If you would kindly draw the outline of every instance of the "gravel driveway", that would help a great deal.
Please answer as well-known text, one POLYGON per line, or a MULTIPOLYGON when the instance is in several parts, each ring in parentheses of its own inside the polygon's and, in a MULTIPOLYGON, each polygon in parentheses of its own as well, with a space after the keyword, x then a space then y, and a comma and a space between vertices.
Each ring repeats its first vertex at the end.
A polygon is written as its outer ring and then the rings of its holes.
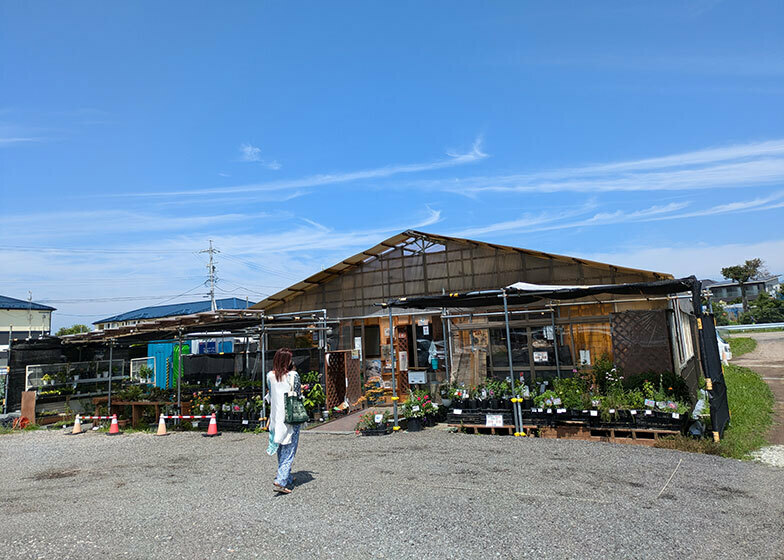
POLYGON ((299 482, 292 495, 272 495, 273 459, 265 455, 265 437, 252 434, 228 434, 207 440, 192 432, 161 438, 139 433, 110 438, 97 432, 73 437, 47 431, 0 436, 0 456, 4 470, 0 483, 0 558, 90 559, 354 558, 647 558, 784 558, 784 470, 756 463, 633 446, 567 441, 453 434, 433 429, 374 438, 303 433, 294 470, 299 482))

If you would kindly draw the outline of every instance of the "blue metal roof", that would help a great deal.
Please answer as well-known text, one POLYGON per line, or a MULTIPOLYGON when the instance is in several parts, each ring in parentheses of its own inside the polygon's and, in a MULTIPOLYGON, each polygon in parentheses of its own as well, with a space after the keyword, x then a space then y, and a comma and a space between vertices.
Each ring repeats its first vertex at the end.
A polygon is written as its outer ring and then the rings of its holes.
MULTIPOLYGON (((131 311, 93 322, 93 324, 112 322, 119 322, 131 320, 138 320, 153 319, 172 316, 186 315, 203 312, 211 310, 211 303, 208 299, 207 301, 200 301, 147 307, 131 311)), ((255 302, 249 301, 246 306, 246 300, 237 298, 216 299, 216 305, 217 309, 244 309, 255 304, 255 302)))
POLYGON ((26 310, 30 309, 35 310, 54 311, 56 308, 23 300, 16 299, 5 296, 0 296, 0 309, 21 309, 26 310))

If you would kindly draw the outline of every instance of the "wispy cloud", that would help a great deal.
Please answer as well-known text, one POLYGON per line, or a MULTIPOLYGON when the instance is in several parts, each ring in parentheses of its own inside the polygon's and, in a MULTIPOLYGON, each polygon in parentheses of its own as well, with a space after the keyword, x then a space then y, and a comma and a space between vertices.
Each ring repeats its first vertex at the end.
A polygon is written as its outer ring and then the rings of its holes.
POLYGON ((405 164, 393 165, 370 169, 343 173, 315 175, 299 179, 283 180, 227 187, 219 187, 173 191, 143 192, 124 193, 116 196, 133 197, 158 197, 177 196, 187 194, 229 194, 263 192, 320 187, 328 185, 345 183, 362 180, 386 178, 401 174, 405 174, 435 170, 473 163, 482 160, 488 156, 482 149, 482 139, 478 138, 473 144, 470 151, 462 153, 447 153, 448 158, 425 163, 405 164))
POLYGON ((258 163, 272 170, 277 170, 281 168, 281 166, 277 161, 264 159, 260 148, 249 144, 242 144, 240 147, 240 156, 239 161, 253 163, 258 163))
POLYGON ((714 188, 752 187, 784 181, 784 139, 725 147, 699 150, 661 157, 598 164, 526 173, 419 181, 408 186, 444 191, 471 196, 485 193, 615 192, 695 190, 714 188))
POLYGON ((16 144, 41 142, 45 140, 44 138, 36 137, 7 137, 3 138, 0 138, 0 147, 6 146, 10 146, 16 144))
POLYGON ((498 232, 513 233, 536 232, 588 227, 610 226, 621 224, 673 220, 735 213, 767 211, 784 207, 784 191, 779 191, 769 196, 756 198, 751 200, 738 201, 682 212, 693 203, 689 201, 675 202, 663 205, 654 205, 646 208, 631 210, 618 209, 613 211, 599 212, 581 219, 571 219, 577 216, 586 214, 596 207, 596 203, 589 203, 578 209, 556 213, 541 213, 537 215, 526 215, 518 219, 503 221, 483 226, 460 230, 453 235, 467 236, 498 232))

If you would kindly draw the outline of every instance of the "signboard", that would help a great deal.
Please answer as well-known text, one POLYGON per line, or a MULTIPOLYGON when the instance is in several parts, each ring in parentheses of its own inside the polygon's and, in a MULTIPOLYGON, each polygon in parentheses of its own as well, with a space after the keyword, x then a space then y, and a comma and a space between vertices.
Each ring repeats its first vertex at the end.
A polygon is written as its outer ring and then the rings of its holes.
POLYGON ((408 351, 400 351, 398 354, 398 362, 400 371, 408 371, 408 351))
POLYGON ((503 414, 486 414, 486 427, 503 427, 503 414))
POLYGON ((354 349, 357 350, 361 350, 362 346, 362 338, 360 337, 354 337, 354 349))
POLYGON ((426 371, 419 371, 410 370, 408 373, 408 380, 409 384, 423 384, 427 383, 427 378, 426 371))
POLYGON ((429 325, 424 325, 422 328, 423 335, 427 336, 428 334, 429 336, 429 325))
POLYGON ((536 363, 547 362, 548 360, 548 352, 544 351, 535 351, 533 352, 534 362, 536 363))

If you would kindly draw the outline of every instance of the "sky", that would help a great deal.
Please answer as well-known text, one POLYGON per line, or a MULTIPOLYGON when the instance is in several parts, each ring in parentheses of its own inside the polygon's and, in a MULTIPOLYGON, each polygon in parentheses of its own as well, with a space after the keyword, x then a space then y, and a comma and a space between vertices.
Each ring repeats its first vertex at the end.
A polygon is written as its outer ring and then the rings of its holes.
POLYGON ((54 306, 53 329, 145 306, 204 299, 208 240, 217 247, 218 297, 262 298, 406 229, 464 237, 670 273, 720 279, 720 268, 759 256, 773 273, 784 274, 784 3, 696 0, 676 2, 269 2, 1 2, 0 11, 0 294, 54 306))

